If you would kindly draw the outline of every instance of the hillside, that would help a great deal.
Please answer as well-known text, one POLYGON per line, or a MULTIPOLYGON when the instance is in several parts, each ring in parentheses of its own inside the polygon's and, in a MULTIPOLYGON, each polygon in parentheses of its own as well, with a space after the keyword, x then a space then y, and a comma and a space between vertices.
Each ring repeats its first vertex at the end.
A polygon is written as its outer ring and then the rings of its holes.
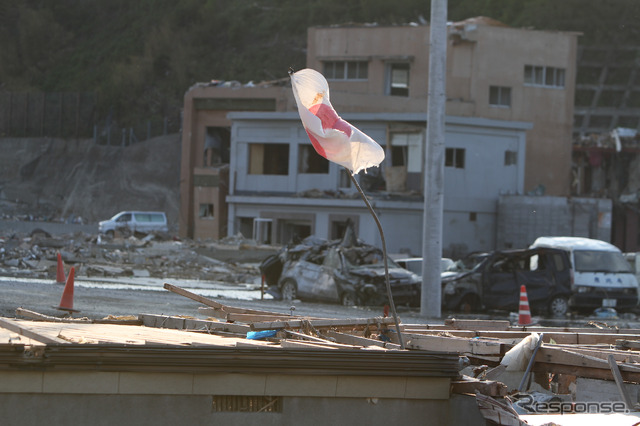
POLYGON ((97 145, 91 140, 21 139, 0 139, 0 216, 30 215, 40 218, 55 220, 81 216, 83 221, 93 223, 110 217, 119 211, 127 209, 161 210, 167 213, 170 224, 177 224, 179 205, 180 142, 178 133, 154 138, 125 147, 97 145))
MULTIPOLYGON (((59 0, 47 2, 28 0, 0 0, 0 92, 95 92, 98 100, 93 124, 114 120, 122 127, 131 127, 155 118, 178 118, 184 92, 195 83, 213 80, 262 81, 286 77, 288 68, 300 69, 305 66, 307 28, 312 26, 357 23, 391 25, 427 21, 430 16, 430 2, 422 0, 347 2, 340 0, 263 0, 253 1, 191 0, 172 1, 166 0, 83 0, 59 0)), ((477 16, 487 16, 515 27, 581 32, 580 44, 637 44, 640 36, 640 2, 633 0, 604 1, 600 0, 448 0, 448 20, 458 21, 477 16)))

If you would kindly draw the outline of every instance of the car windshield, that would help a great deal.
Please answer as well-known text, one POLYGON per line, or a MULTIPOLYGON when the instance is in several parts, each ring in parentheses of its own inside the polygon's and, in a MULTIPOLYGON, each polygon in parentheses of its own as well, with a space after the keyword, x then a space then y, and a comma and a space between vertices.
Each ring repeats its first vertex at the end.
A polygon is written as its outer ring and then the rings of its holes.
POLYGON ((578 251, 574 251, 575 265, 576 272, 608 272, 612 273, 623 272, 631 272, 630 266, 622 254, 618 252, 582 250, 578 251))
MULTIPOLYGON (((384 268, 384 264, 382 252, 377 249, 373 250, 369 248, 365 250, 351 248, 343 251, 345 257, 345 261, 347 269, 374 268, 384 268)), ((400 268, 400 266, 394 261, 391 258, 387 257, 388 263, 388 268, 400 268)))
POLYGON ((471 271, 479 267, 488 256, 488 253, 472 253, 464 258, 457 261, 456 264, 458 270, 465 271, 471 271))

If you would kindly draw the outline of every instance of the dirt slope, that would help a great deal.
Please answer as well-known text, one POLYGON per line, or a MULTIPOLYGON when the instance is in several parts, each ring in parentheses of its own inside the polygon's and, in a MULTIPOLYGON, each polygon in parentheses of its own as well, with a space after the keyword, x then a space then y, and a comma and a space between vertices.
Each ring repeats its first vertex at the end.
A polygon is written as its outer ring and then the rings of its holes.
POLYGON ((122 210, 161 210, 167 213, 170 225, 177 225, 179 204, 180 142, 179 133, 155 138, 126 147, 96 145, 93 140, 29 139, 0 139, 0 216, 32 215, 38 218, 57 220, 81 217, 84 222, 92 223, 105 219, 122 210))

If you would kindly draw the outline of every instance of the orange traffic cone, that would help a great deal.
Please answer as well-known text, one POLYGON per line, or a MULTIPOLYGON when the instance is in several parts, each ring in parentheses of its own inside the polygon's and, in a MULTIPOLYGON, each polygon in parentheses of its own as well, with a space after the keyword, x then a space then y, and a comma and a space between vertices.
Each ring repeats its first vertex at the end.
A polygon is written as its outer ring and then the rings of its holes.
POLYGON ((520 296, 519 312, 519 316, 518 325, 523 326, 530 325, 533 323, 532 321, 528 299, 525 285, 521 285, 520 296))
POLYGON ((75 268, 71 267, 68 278, 66 282, 60 304, 56 309, 63 310, 70 312, 80 312, 77 310, 73 309, 74 283, 75 268))
POLYGON ((59 284, 64 285, 66 282, 63 263, 62 260, 61 255, 58 251, 57 256, 57 268, 56 283, 59 284))

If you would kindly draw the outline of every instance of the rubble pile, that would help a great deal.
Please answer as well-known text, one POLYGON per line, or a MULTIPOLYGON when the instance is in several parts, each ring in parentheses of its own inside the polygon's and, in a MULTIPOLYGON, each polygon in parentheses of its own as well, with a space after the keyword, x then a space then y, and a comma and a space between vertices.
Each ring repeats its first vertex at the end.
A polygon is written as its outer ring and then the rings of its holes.
POLYGON ((83 318, 54 318, 21 308, 15 312, 24 319, 0 318, 0 342, 13 350, 5 352, 4 362, 11 365, 39 363, 49 368, 55 364, 54 355, 63 356, 69 348, 65 366, 69 368, 71 358, 85 369, 98 358, 84 356, 81 350, 101 351, 110 355, 99 358, 101 370, 119 355, 143 365, 135 356, 147 356, 155 348, 163 351, 163 357, 153 359, 156 370, 174 373, 189 365, 207 348, 206 361, 220 356, 221 352, 211 352, 216 348, 226 348, 225 355, 233 351, 233 358, 213 365, 200 361, 198 368, 238 367, 246 357, 251 357, 250 364, 241 364, 242 372, 248 373, 247 367, 281 375, 322 371, 323 375, 353 375, 365 374, 389 377, 410 374, 414 377, 436 377, 447 378, 449 393, 475 398, 480 415, 492 425, 563 424, 568 419, 557 414, 575 415, 576 424, 602 424, 614 414, 624 416, 622 424, 637 424, 640 413, 638 401, 640 377, 640 334, 638 329, 575 327, 512 326, 508 321, 449 319, 442 324, 403 324, 395 330, 390 317, 337 319, 300 316, 284 312, 261 311, 225 305, 170 284, 165 284, 165 289, 204 304, 197 312, 208 317, 202 320, 190 315, 173 316, 141 314, 136 318, 90 320, 83 318), (23 352, 37 346, 42 348, 27 357, 23 352), (177 358, 189 352, 190 363, 177 358), (114 353, 121 345, 126 345, 126 352, 114 353), (555 415, 553 423, 549 423, 548 415, 555 415))
POLYGON ((0 274, 6 276, 36 278, 55 278, 58 252, 66 265, 75 266, 76 276, 95 277, 127 277, 134 276, 160 278, 174 278, 215 281, 229 283, 259 282, 260 273, 256 264, 279 248, 257 245, 254 241, 245 239, 240 235, 217 241, 200 242, 189 240, 178 240, 161 233, 154 233, 146 235, 117 236, 110 240, 101 236, 78 232, 73 234, 53 236, 42 230, 35 230, 28 234, 14 233, 10 235, 0 236, 0 274))

